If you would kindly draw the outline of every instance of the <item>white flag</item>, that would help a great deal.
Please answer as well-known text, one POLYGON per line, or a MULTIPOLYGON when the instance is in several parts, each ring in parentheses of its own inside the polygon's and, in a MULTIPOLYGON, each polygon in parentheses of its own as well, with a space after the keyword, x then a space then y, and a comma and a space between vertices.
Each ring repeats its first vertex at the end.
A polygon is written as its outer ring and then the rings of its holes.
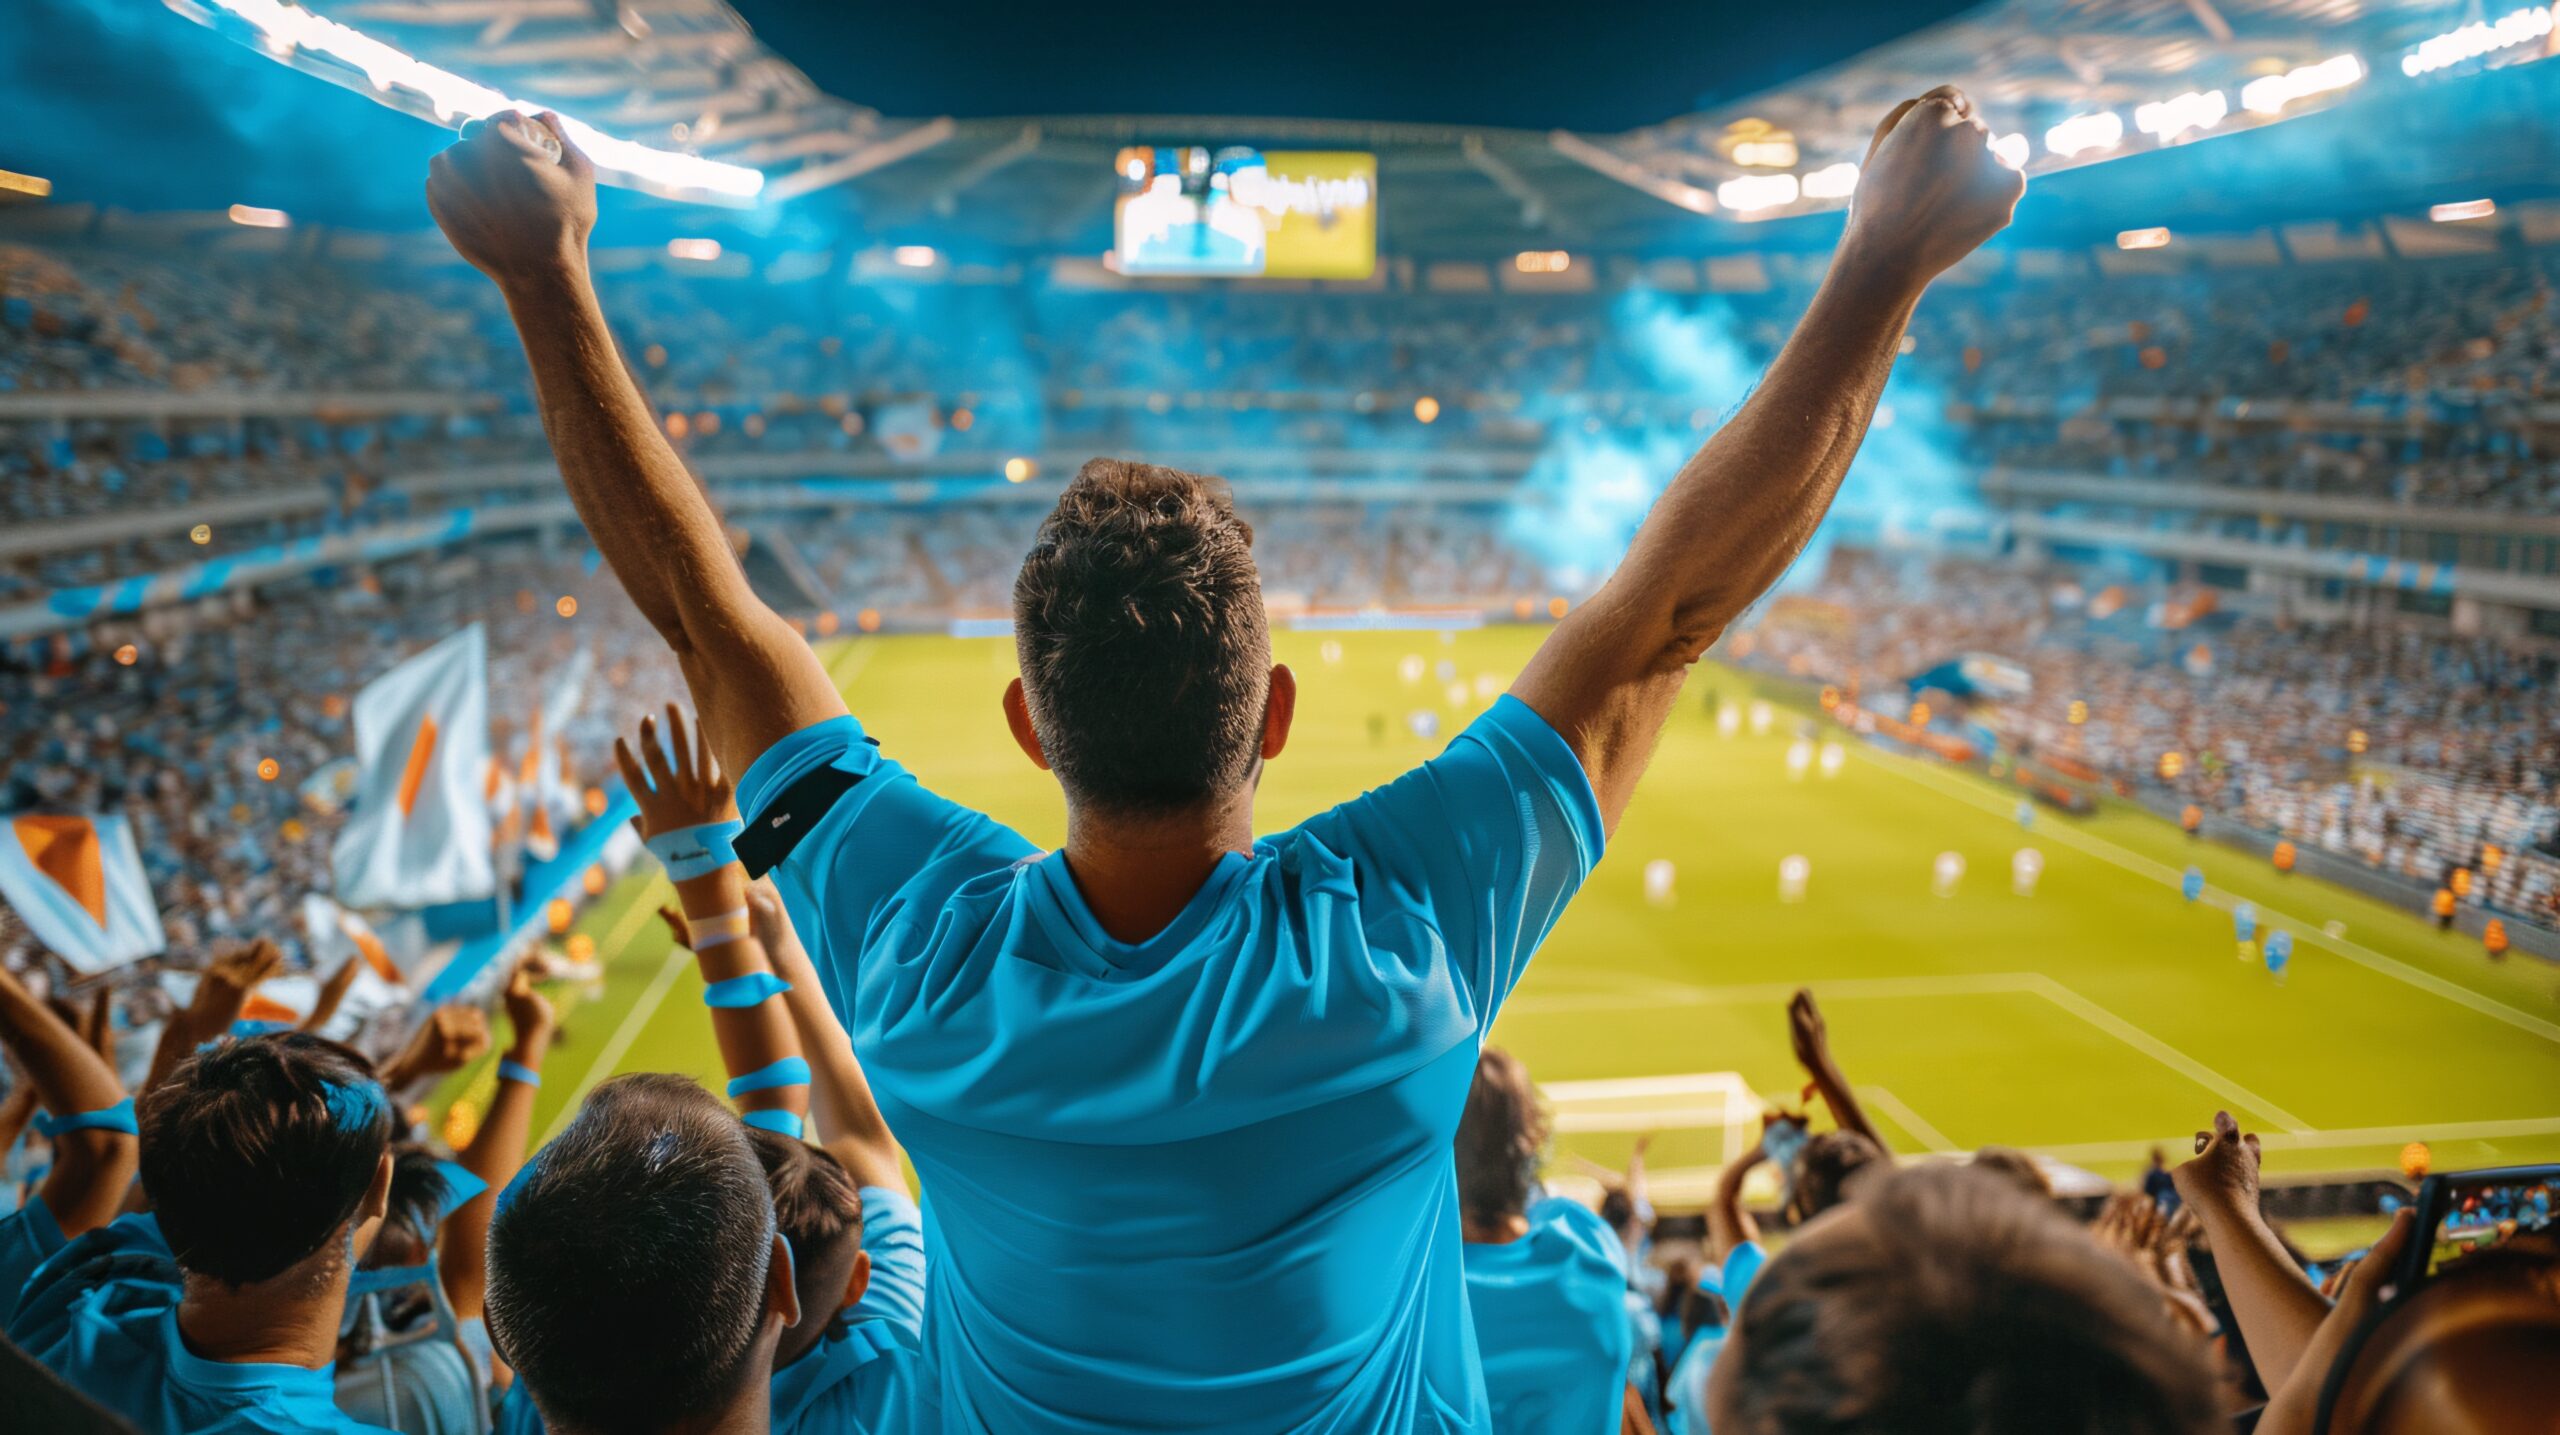
POLYGON ((167 944, 128 819, 120 815, 67 815, 20 813, 0 821, 0 892, 38 941, 77 971, 91 975, 162 951, 167 944))
POLYGON ((485 630, 474 623, 364 687, 352 710, 360 773, 352 814, 332 853, 338 897, 352 907, 412 908, 486 898, 497 884, 491 856, 492 831, 484 784, 488 758, 485 630))

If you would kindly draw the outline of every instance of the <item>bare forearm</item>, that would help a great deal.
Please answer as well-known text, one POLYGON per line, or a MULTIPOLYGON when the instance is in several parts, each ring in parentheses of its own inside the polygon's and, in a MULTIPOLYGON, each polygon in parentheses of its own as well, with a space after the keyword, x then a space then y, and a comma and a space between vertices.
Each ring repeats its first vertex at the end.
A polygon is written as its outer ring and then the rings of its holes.
POLYGON ((2265 1387, 2273 1391, 2288 1379, 2331 1307, 2285 1250, 2257 1210, 2208 1202, 2191 1204, 2203 1226, 2223 1291, 2265 1387))
POLYGON ((1756 1150, 1743 1158, 1728 1164, 1719 1175, 1716 1189, 1705 1213, 1709 1236, 1710 1254, 1721 1262, 1743 1244, 1758 1240, 1756 1221, 1742 1206, 1742 1193, 1749 1171, 1765 1158, 1756 1150))
POLYGON ((786 999, 789 1014, 812 1068, 811 1114, 818 1140, 844 1164, 860 1185, 905 1190, 906 1180, 898 1148, 851 1047, 849 1037, 826 1000, 805 951, 794 938, 777 941, 771 953, 778 974, 792 984, 786 999))
MULTIPOLYGON (((459 1163, 489 1188, 456 1210, 445 1222, 439 1241, 439 1263, 448 1299, 460 1318, 479 1315, 486 1299, 486 1239, 498 1194, 514 1179, 526 1155, 538 1087, 520 1081, 500 1079, 489 1108, 471 1142, 456 1156, 459 1163)), ((538 1073, 548 1048, 546 1038, 517 1041, 504 1058, 538 1073)))
POLYGON ((840 698, 797 632, 753 594, 708 495, 665 438, 617 350, 583 267, 567 267, 543 277, 512 281, 503 289, 532 366, 542 420, 573 505, 627 593, 677 654, 697 709, 725 766, 740 773, 770 744, 800 727, 844 711, 840 698))
POLYGON ((1901 279, 1866 274, 1844 255, 1753 397, 1676 475, 1637 534, 1623 563, 1599 593, 1564 620, 1530 664, 1513 691, 1559 729, 1582 758, 1611 827, 1625 806, 1689 667, 1802 551, 1832 502, 1867 428, 1920 289, 1901 279))
POLYGON ((0 1040, 16 1058, 41 1104, 56 1116, 66 1116, 112 1107, 126 1095, 113 1070, 89 1043, 7 972, 0 972, 0 1040))
POLYGON ((1865 1136, 1889 1155, 1891 1147, 1869 1117, 1837 1064, 1827 1058, 1808 1067, 1808 1074, 1841 1129, 1865 1136))
MULTIPOLYGON (((742 925, 748 920, 747 883, 743 867, 732 863, 704 876, 677 883, 676 890, 694 937, 699 972, 706 985, 774 973, 764 946, 752 932, 724 942, 708 941, 709 923, 719 919, 742 925)), ((788 1009, 779 1001, 769 998, 744 1007, 710 1007, 710 1020, 726 1071, 733 1080, 804 1054, 788 1009)), ((786 1110, 805 1117, 810 1103, 810 1087, 794 1083, 741 1093, 735 1100, 742 1110, 786 1110)))

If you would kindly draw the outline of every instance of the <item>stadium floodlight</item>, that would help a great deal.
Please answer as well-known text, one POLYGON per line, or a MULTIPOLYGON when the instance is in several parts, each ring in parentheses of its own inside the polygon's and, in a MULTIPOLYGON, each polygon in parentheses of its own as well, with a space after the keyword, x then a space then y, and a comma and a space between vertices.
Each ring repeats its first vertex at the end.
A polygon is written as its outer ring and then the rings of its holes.
POLYGON ((1849 197, 1855 190, 1860 174, 1859 165, 1844 161, 1811 172, 1802 177, 1801 190, 1804 197, 1812 199, 1837 199, 1849 197))
POLYGON ((2015 170, 2024 170, 2030 158, 2030 140, 2022 131, 1996 136, 1989 141, 1989 149, 2001 163, 2015 170))
POLYGON ((703 238, 679 238, 668 241, 667 252, 674 259, 701 262, 717 261, 723 255, 723 247, 717 239, 703 238))
POLYGON ((53 190, 50 179, 0 169, 0 192, 23 195, 40 199, 49 196, 53 190))
POLYGON ((2121 231, 2116 238, 2117 248, 2128 251, 2165 248, 2171 243, 2171 232, 2166 226, 2121 231))
POLYGON ((285 211, 234 203, 228 210, 228 218, 235 224, 255 228, 281 229, 289 227, 291 221, 285 211))
POLYGON ((2049 129, 2044 137, 2047 151, 2064 159, 2112 149, 2121 143, 2125 130, 2122 118, 2111 110, 2069 118, 2049 129))
POLYGON ((2497 212, 2494 200, 2484 199, 2439 204, 2429 207, 2429 219, 2437 223, 2452 223, 2491 217, 2497 212))
POLYGON ((2354 54, 2342 54, 2312 65, 2300 66, 2283 74, 2260 77, 2241 88, 2242 106, 2254 114, 2269 116, 2280 114, 2292 103, 2315 95, 2342 90, 2360 82, 2368 73, 2362 61, 2354 54))
POLYGON ((2402 73, 2412 78, 2549 37, 2555 23, 2555 6, 2545 5, 2518 9, 2492 22, 2477 22, 2431 37, 2414 47, 2401 61, 2402 73))
MULTIPOLYGON (((515 98, 427 63, 371 36, 282 0, 166 0, 172 9, 211 25, 216 12, 234 17, 258 32, 258 49, 355 90, 369 88, 377 100, 451 125, 511 110, 533 113, 554 108, 515 98)), ((753 200, 766 183, 761 171, 611 136, 576 118, 560 115, 567 137, 595 163, 600 179, 673 198, 743 203, 753 200)))
POLYGON ((929 245, 902 245, 894 248, 891 255, 892 261, 900 267, 916 269, 930 269, 940 260, 937 251, 929 245))
POLYGON ((1515 255, 1515 270, 1525 274, 1549 274, 1566 272, 1571 268, 1572 259, 1569 252, 1561 250, 1544 251, 1522 251, 1515 255))
POLYGON ((1756 213, 1794 203, 1800 198, 1802 190, 1798 178, 1792 174, 1768 174, 1738 177, 1721 183, 1716 192, 1717 202, 1738 214, 1756 213))
POLYGON ((1753 168, 1786 168, 1796 163, 1799 156, 1798 148, 1792 139, 1762 139, 1741 141, 1734 144, 1730 156, 1735 164, 1753 168))
POLYGON ((2135 112, 2135 125, 2140 131, 2152 135, 2165 144, 2191 131, 2206 132, 2220 125, 2229 112, 2229 103, 2223 91, 2218 89, 2204 92, 2191 91, 2166 100, 2140 105, 2135 112))

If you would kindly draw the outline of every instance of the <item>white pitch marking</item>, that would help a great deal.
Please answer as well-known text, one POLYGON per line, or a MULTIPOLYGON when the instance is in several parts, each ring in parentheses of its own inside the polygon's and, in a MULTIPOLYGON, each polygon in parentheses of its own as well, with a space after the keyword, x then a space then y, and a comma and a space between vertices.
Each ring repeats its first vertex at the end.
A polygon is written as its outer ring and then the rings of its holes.
POLYGON ((1962 1149, 1888 1089, 1878 1084, 1855 1088, 1869 1098, 1933 1153, 1956 1154, 1962 1149))
POLYGON ((535 1147, 545 1144, 566 1127, 590 1091, 611 1073, 663 1002, 678 977, 692 966, 694 954, 684 947, 671 947, 662 965, 636 1003, 588 1067, 571 1096, 535 1147))

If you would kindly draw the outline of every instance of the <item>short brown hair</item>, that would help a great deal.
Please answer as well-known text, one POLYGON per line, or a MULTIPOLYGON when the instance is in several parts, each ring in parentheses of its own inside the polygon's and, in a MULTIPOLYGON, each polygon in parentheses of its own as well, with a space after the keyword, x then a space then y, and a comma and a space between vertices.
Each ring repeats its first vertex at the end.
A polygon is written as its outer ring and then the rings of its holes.
POLYGON ((1549 1124, 1524 1064, 1505 1050, 1486 1047, 1479 1056, 1468 1097, 1454 1140, 1456 1177, 1462 1213, 1470 1221, 1490 1225, 1524 1213, 1548 1139, 1549 1124))
POLYGON ((789 1240, 795 1257, 795 1286, 802 1306, 803 1320, 833 1321, 844 1287, 836 1259, 848 1246, 858 1248, 862 1233, 862 1205, 859 1184, 833 1154, 804 1140, 750 1127, 747 1133, 765 1173, 779 1231, 789 1240), (835 1289, 826 1289, 830 1275, 834 1277, 835 1289))
POLYGON ((1014 589, 1016 642, 1027 703, 1044 755, 1072 800, 1102 810, 1147 815, 1193 809, 1248 781, 1259 760, 1271 649, 1250 530, 1219 481, 1154 465, 1097 458, 1084 465, 1043 522, 1014 589))
POLYGON ((1940 1165, 1874 1173, 1861 1181, 1855 1200, 1805 1228, 1749 1286, 1717 1374, 1712 1421, 1720 1435, 2201 1435, 2219 1427, 2216 1382, 2197 1344, 2172 1328, 2157 1294, 2049 1202, 2027 1197, 2011 1179, 1985 1171, 1940 1165))

